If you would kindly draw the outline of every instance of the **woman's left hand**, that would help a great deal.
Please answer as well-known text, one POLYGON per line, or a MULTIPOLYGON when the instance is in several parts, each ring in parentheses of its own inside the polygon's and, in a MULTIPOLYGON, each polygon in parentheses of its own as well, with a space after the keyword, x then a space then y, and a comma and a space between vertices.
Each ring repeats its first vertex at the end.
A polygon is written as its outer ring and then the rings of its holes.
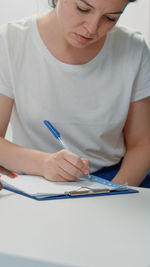
MULTIPOLYGON (((0 173, 6 175, 11 178, 15 178, 15 174, 9 170, 1 166, 0 167, 0 173)), ((2 185, 0 182, 0 191, 2 189, 2 185)))

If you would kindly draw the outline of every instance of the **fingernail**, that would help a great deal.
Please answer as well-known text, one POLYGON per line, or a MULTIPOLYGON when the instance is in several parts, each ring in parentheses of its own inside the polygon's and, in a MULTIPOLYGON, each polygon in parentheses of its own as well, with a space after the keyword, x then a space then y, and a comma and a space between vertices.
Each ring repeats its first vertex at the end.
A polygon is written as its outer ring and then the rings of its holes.
POLYGON ((88 170, 84 170, 85 175, 86 174, 89 174, 89 170, 87 169, 88 170))
POLYGON ((14 175, 14 178, 18 178, 18 175, 14 172, 11 173, 14 175))

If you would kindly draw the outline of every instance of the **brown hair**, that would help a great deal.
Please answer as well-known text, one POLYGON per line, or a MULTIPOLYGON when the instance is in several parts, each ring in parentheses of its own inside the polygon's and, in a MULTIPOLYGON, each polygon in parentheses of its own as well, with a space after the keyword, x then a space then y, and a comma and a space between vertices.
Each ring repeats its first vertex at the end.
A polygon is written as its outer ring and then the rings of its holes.
POLYGON ((58 0, 48 0, 48 4, 54 8, 56 7, 57 1, 58 0))

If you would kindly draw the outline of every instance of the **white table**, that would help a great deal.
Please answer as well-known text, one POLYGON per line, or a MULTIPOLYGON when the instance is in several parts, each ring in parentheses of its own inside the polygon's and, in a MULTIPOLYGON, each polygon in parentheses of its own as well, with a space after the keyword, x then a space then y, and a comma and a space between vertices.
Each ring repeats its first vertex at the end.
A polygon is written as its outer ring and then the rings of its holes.
POLYGON ((40 201, 33 200, 4 190, 0 192, 0 225, 1 229, 0 236, 0 253, 4 253, 41 261, 48 261, 50 266, 56 266, 50 263, 56 263, 65 266, 104 267, 150 267, 150 189, 140 189, 140 193, 136 194, 117 195, 85 198, 56 200, 40 201))

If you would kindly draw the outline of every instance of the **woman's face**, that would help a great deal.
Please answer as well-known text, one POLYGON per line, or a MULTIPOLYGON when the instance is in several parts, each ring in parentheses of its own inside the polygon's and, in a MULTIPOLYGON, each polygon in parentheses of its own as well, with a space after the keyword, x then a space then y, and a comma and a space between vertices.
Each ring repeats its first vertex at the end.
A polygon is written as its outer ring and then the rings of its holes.
POLYGON ((107 32, 111 30, 116 23, 119 17, 128 3, 128 0, 58 0, 55 10, 57 17, 61 34, 64 40, 69 44, 74 47, 83 48, 88 46, 99 41, 102 37, 106 36, 107 32))

